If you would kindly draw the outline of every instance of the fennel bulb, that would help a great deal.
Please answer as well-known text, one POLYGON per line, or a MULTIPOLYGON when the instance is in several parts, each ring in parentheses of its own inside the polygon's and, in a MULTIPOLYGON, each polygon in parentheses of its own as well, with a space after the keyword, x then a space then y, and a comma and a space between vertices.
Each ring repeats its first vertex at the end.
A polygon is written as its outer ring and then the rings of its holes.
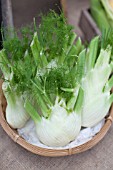
POLYGON ((22 128, 26 123, 30 117, 26 112, 23 106, 23 102, 21 98, 18 97, 14 99, 16 100, 15 102, 12 106, 10 103, 10 101, 9 103, 7 99, 6 115, 6 119, 8 123, 11 127, 15 129, 20 128, 22 128))
POLYGON ((110 96, 110 88, 109 90, 104 92, 103 89, 105 85, 105 80, 107 76, 107 79, 111 72, 111 69, 108 64, 106 67, 102 68, 99 69, 101 70, 94 68, 96 69, 91 70, 89 74, 83 79, 82 86, 84 90, 84 102, 82 116, 82 126, 87 127, 91 127, 95 125, 101 121, 106 115, 108 112, 111 105, 110 96), (108 76, 107 74, 106 76, 105 71, 107 72, 108 76), (103 77, 103 81, 102 79, 103 77))
MULTIPOLYGON (((58 147, 60 146, 64 146, 66 145, 75 139, 78 135, 80 131, 81 127, 81 110, 82 108, 79 100, 78 104, 79 102, 79 107, 74 110, 70 112, 67 111, 66 106, 64 101, 62 99, 59 103, 58 101, 58 98, 56 98, 55 105, 50 108, 49 118, 45 118, 43 115, 42 118, 32 106, 29 101, 26 101, 25 106, 26 110, 27 110, 31 117, 34 121, 36 126, 36 132, 39 140, 44 144, 48 146, 58 147)), ((80 94, 83 95, 83 93, 80 94)))
POLYGON ((24 28, 24 30, 21 30, 21 39, 18 38, 18 36, 14 30, 13 31, 14 35, 15 36, 11 37, 8 35, 7 34, 7 38, 2 35, 3 37, 3 48, 0 52, 0 67, 2 71, 3 75, 4 82, 2 86, 3 91, 4 95, 5 96, 7 101, 6 114, 6 119, 10 126, 15 129, 23 127, 29 118, 30 117, 27 113, 24 108, 24 101, 23 97, 26 92, 28 92, 28 86, 30 78, 32 75, 32 67, 34 67, 34 62, 33 65, 30 57, 32 56, 25 51, 29 50, 29 42, 32 35, 31 31, 29 32, 30 34, 28 35, 28 30, 24 28))
POLYGON ((82 115, 82 126, 85 127, 91 127, 95 125, 101 121, 107 114, 113 101, 113 94, 110 94, 110 91, 113 86, 113 76, 109 79, 111 72, 112 74, 112 69, 111 64, 113 63, 110 63, 111 51, 112 49, 110 45, 105 49, 101 49, 100 52, 99 56, 97 57, 98 53, 97 54, 98 45, 97 48, 91 48, 94 46, 97 44, 98 44, 98 37, 94 39, 93 39, 90 45, 89 52, 88 50, 89 53, 86 60, 86 74, 85 74, 83 79, 82 80, 82 87, 84 91, 84 99, 82 115), (92 61, 91 59, 92 56, 92 61))
MULTIPOLYGON (((6 54, 6 52, 4 49, 0 51, 0 63, 1 69, 3 73, 4 79, 4 81, 2 85, 2 89, 5 97, 7 101, 6 112, 6 119, 10 126, 15 129, 18 128, 22 128, 25 124, 29 118, 30 117, 26 112, 24 108, 24 101, 22 97, 23 96, 23 92, 21 90, 18 94, 18 87, 20 86, 21 88, 21 84, 18 83, 17 79, 14 78, 19 76, 19 75, 16 69, 15 70, 16 66, 13 66, 8 58, 6 54)), ((22 85, 23 87, 23 84, 22 85)))
MULTIPOLYGON (((40 33, 39 34, 39 38, 36 32, 34 35, 33 40, 30 46, 37 68, 37 73, 32 81, 32 94, 37 103, 37 107, 34 107, 30 100, 27 99, 24 106, 26 110, 34 121, 36 126, 37 136, 41 142, 48 146, 64 146, 75 139, 80 131, 81 127, 81 116, 83 96, 83 91, 79 85, 79 81, 82 76, 82 71, 81 67, 83 63, 81 61, 79 68, 81 72, 77 79, 76 74, 78 75, 79 71, 76 66, 77 59, 77 55, 84 49, 84 47, 81 42, 80 38, 77 40, 76 45, 73 44, 76 38, 76 34, 71 31, 72 30, 71 26, 67 25, 64 18, 62 14, 59 16, 53 12, 52 12, 46 16, 42 18, 42 22, 39 28, 40 33), (46 58, 46 62, 42 60, 42 58, 46 58)), ((84 51, 80 56, 84 55, 84 51)))
POLYGON ((76 38, 76 34, 70 31, 73 29, 68 25, 67 26, 65 20, 62 15, 59 16, 53 12, 43 18, 43 19, 39 29, 40 33, 38 38, 38 33, 34 33, 34 36, 30 46, 37 68, 37 72, 35 77, 32 81, 32 94, 37 103, 37 107, 34 107, 30 100, 27 99, 25 103, 25 108, 26 110, 34 121, 35 122, 37 135, 41 142, 48 146, 64 146, 75 139, 80 131, 81 127, 81 115, 83 96, 83 92, 81 88, 77 86, 76 74, 76 64, 77 56, 84 47, 83 46, 80 39, 76 42, 76 46, 73 44, 76 38), (48 28, 45 26, 49 25, 48 28))
POLYGON ((22 128, 23 127, 30 117, 24 108, 24 101, 22 97, 23 96, 17 96, 14 92, 12 95, 12 92, 8 92, 7 89, 8 91, 8 84, 7 82, 3 82, 2 87, 2 89, 6 98, 7 102, 6 111, 6 119, 8 123, 11 127, 15 129, 20 128, 22 128))
POLYGON ((80 131, 81 127, 81 115, 75 113, 75 112, 68 114, 65 109, 58 105, 56 105, 53 109, 51 114, 53 115, 48 119, 42 118, 42 120, 38 123, 36 125, 36 130, 39 140, 43 143, 48 146, 64 146, 66 145, 75 139, 78 135, 80 131))

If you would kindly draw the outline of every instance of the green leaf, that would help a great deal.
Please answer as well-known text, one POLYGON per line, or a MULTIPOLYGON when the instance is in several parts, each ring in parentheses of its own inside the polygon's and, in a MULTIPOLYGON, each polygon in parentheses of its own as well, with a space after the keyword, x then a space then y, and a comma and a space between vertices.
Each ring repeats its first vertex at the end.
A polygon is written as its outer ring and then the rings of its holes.
POLYGON ((87 72, 91 70, 95 65, 95 63, 97 56, 99 41, 99 37, 95 37, 91 42, 89 46, 88 52, 87 56, 86 61, 87 72))
POLYGON ((41 119, 41 118, 37 112, 28 100, 26 100, 24 105, 25 109, 27 112, 31 117, 34 121, 36 123, 42 120, 41 119))

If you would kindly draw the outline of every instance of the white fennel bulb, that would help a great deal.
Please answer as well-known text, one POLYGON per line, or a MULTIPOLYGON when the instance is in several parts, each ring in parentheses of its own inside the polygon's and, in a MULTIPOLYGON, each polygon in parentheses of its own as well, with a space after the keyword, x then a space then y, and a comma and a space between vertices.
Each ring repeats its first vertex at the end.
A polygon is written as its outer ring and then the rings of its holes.
POLYGON ((91 70, 91 71, 86 77, 83 81, 82 83, 84 91, 84 102, 82 116, 82 126, 86 127, 90 127, 93 126, 98 123, 105 117, 108 112, 111 105, 110 100, 110 92, 108 91, 103 92, 103 90, 105 83, 105 79, 109 76, 106 74, 102 74, 106 71, 104 70, 108 70, 108 75, 109 73, 110 67, 108 66, 107 65, 105 69, 105 67, 100 70, 95 70, 97 69, 91 70))
POLYGON ((5 81, 2 86, 3 91, 7 101, 6 114, 6 119, 8 123, 11 127, 15 129, 20 128, 22 128, 28 120, 30 116, 28 114, 24 108, 24 102, 22 96, 16 96, 15 94, 11 94, 13 93, 11 92, 6 91, 8 90, 8 85, 5 81))
POLYGON ((86 74, 82 80, 82 87, 84 91, 84 99, 82 115, 82 126, 85 127, 91 127, 95 125, 101 121, 107 114, 113 101, 113 95, 109 93, 111 92, 110 91, 113 86, 113 76, 111 76, 110 80, 109 78, 112 71, 112 70, 110 62, 111 48, 108 46, 109 47, 105 50, 102 49, 98 58, 97 59, 96 64, 92 68, 88 70, 86 74))
POLYGON ((65 109, 58 104, 57 104, 52 108, 51 117, 48 119, 47 119, 43 117, 40 122, 37 122, 36 126, 36 130, 39 140, 43 143, 48 146, 63 146, 67 145, 67 144, 75 139, 79 133, 81 128, 81 115, 74 113, 76 112, 68 113, 67 113, 66 109, 65 109))
POLYGON ((77 100, 76 105, 74 109, 69 111, 66 107, 66 104, 64 100, 62 99, 61 98, 60 102, 58 98, 56 98, 55 105, 52 106, 49 111, 49 115, 47 118, 43 116, 40 116, 28 100, 25 103, 25 107, 28 112, 33 120, 34 120, 36 127, 36 132, 39 140, 44 144, 48 146, 55 147, 65 146, 75 139, 78 135, 80 131, 81 127, 81 116, 82 104, 83 92, 84 91, 80 90, 77 100))

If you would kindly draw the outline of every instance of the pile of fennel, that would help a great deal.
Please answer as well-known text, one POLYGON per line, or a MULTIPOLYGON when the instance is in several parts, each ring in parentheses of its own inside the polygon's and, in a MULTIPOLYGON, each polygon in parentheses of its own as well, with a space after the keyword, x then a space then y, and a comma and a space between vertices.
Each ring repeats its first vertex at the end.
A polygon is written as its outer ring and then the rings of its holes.
POLYGON ((102 40, 98 37, 93 39, 88 47, 86 49, 82 44, 80 38, 78 38, 75 44, 76 35, 72 30, 72 26, 68 25, 63 14, 59 15, 52 11, 45 16, 42 16, 42 20, 38 29, 34 23, 34 30, 28 29, 23 29, 21 33, 23 38, 19 39, 16 33, 16 35, 10 39, 3 40, 3 49, 0 53, 0 66, 4 76, 3 91, 7 101, 6 115, 6 119, 10 126, 14 128, 20 128, 24 126, 26 122, 30 117, 34 120, 38 139, 47 146, 65 146, 77 137, 82 127, 92 127, 106 116, 113 101, 113 95, 109 93, 113 85, 113 76, 111 76, 113 65, 111 60, 113 49, 111 38, 113 35, 112 31, 103 36, 102 40))

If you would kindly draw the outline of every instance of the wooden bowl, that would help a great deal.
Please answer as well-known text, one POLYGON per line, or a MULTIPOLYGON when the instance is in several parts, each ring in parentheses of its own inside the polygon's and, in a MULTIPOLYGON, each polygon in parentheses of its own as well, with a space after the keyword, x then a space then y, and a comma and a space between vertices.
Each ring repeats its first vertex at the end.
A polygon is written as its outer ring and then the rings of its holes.
POLYGON ((113 119, 113 103, 109 112, 109 116, 107 117, 104 125, 98 134, 93 137, 90 141, 86 142, 86 143, 79 146, 67 149, 48 149, 39 147, 31 144, 25 141, 22 137, 18 135, 17 131, 11 128, 8 124, 5 118, 5 112, 6 106, 7 104, 4 96, 2 90, 2 80, 0 83, 0 123, 2 127, 5 131, 10 137, 13 141, 20 145, 27 150, 35 154, 52 157, 65 156, 80 153, 85 151, 91 148, 97 144, 105 135, 108 131, 112 123, 113 119))

